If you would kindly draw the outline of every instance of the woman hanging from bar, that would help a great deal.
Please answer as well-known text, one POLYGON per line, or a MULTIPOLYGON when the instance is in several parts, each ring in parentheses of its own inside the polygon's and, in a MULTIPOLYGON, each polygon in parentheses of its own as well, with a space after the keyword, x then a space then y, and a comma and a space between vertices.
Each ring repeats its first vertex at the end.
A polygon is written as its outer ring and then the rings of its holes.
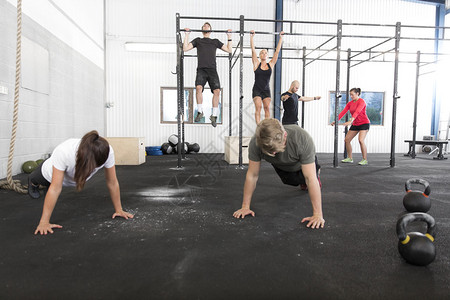
POLYGON ((39 188, 39 184, 49 188, 45 196, 43 210, 40 222, 35 231, 35 234, 41 234, 53 233, 53 228, 63 228, 59 224, 50 224, 50 218, 54 208, 62 190, 62 186, 76 186, 78 191, 82 190, 86 182, 99 170, 104 167, 105 171, 106 184, 114 207, 115 212, 111 218, 120 217, 127 219, 133 217, 133 215, 123 210, 121 204, 119 183, 116 176, 114 152, 112 148, 106 140, 99 136, 98 132, 94 130, 84 135, 82 139, 69 139, 58 145, 54 150, 51 156, 29 175, 28 184, 29 194, 32 198, 36 199, 40 197, 39 188))
MULTIPOLYGON (((345 107, 340 113, 338 117, 338 122, 349 110, 352 116, 349 121, 341 124, 345 126, 351 125, 349 130, 345 137, 345 144, 348 156, 348 157, 342 160, 343 163, 353 163, 351 142, 354 137, 359 134, 359 141, 361 149, 363 159, 359 163, 359 165, 368 165, 367 154, 367 148, 365 144, 365 139, 370 127, 370 121, 366 113, 366 103, 361 97, 360 99, 361 89, 359 88, 352 88, 349 93, 352 101, 349 101, 345 107)), ((331 125, 334 126, 336 122, 332 121, 331 125)))
POLYGON ((269 85, 273 67, 274 67, 277 61, 279 53, 281 49, 284 31, 280 32, 279 40, 273 57, 269 62, 267 62, 268 56, 268 51, 265 49, 261 50, 259 54, 259 60, 257 55, 254 43, 255 30, 252 30, 250 36, 250 43, 252 51, 252 56, 253 68, 255 75, 255 80, 252 92, 252 96, 255 106, 255 120, 258 125, 260 121, 261 108, 264 106, 265 118, 270 118, 270 110, 271 94, 269 85))

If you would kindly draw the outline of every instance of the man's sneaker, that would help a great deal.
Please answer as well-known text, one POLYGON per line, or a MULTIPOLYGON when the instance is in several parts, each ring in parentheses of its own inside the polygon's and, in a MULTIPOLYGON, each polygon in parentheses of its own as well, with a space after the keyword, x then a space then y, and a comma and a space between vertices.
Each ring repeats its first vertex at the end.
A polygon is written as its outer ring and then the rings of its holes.
POLYGON ((216 120, 217 122, 217 116, 210 116, 211 124, 214 128, 215 127, 217 126, 216 120))
POLYGON ((197 112, 197 114, 194 121, 194 122, 198 123, 196 122, 200 122, 200 121, 204 116, 203 112, 197 112))
POLYGON ((348 157, 349 158, 346 158, 340 161, 343 163, 353 163, 353 159, 348 157))
POLYGON ((362 165, 367 165, 368 163, 369 162, 365 159, 362 160, 357 164, 362 165))
POLYGON ((36 186, 32 184, 30 179, 28 179, 28 193, 30 197, 34 199, 38 199, 40 197, 39 186, 36 186))

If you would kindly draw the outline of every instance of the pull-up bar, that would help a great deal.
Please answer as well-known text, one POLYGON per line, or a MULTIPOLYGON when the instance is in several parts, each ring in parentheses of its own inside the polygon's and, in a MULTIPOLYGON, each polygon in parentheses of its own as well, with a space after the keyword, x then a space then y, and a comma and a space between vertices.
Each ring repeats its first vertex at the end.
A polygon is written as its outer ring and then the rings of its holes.
POLYGON ((191 29, 187 30, 183 29, 180 29, 180 32, 200 32, 205 33, 203 32, 220 33, 240 33, 240 31, 236 31, 220 30, 207 30, 207 31, 199 29, 191 29))
POLYGON ((401 37, 401 39, 406 40, 424 40, 437 41, 435 40, 444 41, 450 41, 450 39, 435 37, 437 38, 428 38, 412 37, 401 37))
MULTIPOLYGON (((316 34, 296 33, 284 32, 284 35, 295 36, 311 36, 330 37, 335 37, 334 35, 328 34, 316 34)), ((255 34, 275 35, 280 35, 280 32, 269 32, 255 31, 255 34)), ((252 32, 248 31, 244 31, 244 33, 250 34, 252 32)))
POLYGON ((179 17, 179 19, 183 19, 202 20, 217 20, 234 21, 240 21, 240 18, 232 18, 214 17, 206 17, 188 16, 182 16, 178 14, 177 14, 179 17))

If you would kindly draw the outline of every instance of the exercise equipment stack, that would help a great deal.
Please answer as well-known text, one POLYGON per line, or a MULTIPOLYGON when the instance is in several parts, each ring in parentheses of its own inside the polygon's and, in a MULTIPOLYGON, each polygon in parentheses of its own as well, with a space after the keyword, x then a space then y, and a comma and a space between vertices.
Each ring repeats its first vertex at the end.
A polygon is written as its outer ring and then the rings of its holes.
MULTIPOLYGON (((161 146, 161 150, 163 154, 168 154, 177 153, 178 146, 179 140, 178 135, 173 134, 168 138, 168 142, 162 144, 161 146)), ((182 149, 183 153, 188 154, 193 152, 197 153, 200 151, 200 147, 198 143, 191 143, 185 142, 183 145, 182 149)))
POLYGON ((436 223, 434 218, 427 213, 431 207, 431 202, 429 198, 431 190, 429 183, 425 180, 418 178, 411 178, 406 181, 405 185, 406 193, 403 199, 403 204, 407 212, 398 219, 396 226, 396 230, 399 241, 398 244, 398 250, 400 254, 408 263, 419 266, 425 266, 433 262, 436 256, 436 251, 434 243, 436 232, 436 223), (416 232, 407 232, 407 225, 413 222, 425 222, 427 225, 426 233, 416 232), (424 191, 411 190, 411 184, 419 184, 424 186, 424 191))

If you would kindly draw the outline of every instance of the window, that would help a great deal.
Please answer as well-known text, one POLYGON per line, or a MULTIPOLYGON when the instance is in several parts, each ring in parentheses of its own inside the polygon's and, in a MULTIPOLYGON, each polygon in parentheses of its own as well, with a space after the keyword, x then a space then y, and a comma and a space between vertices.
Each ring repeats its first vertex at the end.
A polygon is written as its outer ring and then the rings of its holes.
MULTIPOLYGON (((384 125, 384 115, 383 117, 384 109, 384 92, 362 92, 360 97, 365 100, 367 106, 366 111, 368 117, 372 125, 384 125)), ((330 107, 329 116, 329 123, 334 121, 335 95, 335 91, 330 91, 329 95, 330 102, 329 109, 330 107)), ((340 98, 339 103, 338 113, 342 111, 345 108, 347 95, 346 96, 346 92, 341 92, 342 97, 340 98)), ((340 122, 343 123, 345 118, 345 115, 340 122)), ((349 111, 346 113, 350 115, 349 111)))
MULTIPOLYGON (((178 108, 177 97, 177 88, 161 88, 161 123, 177 123, 178 108)), ((184 92, 185 106, 184 121, 187 122, 189 121, 189 101, 191 94, 189 90, 185 88, 184 92)))
MULTIPOLYGON (((185 124, 210 124, 211 122, 209 118, 212 113, 212 94, 209 88, 205 88, 203 94, 203 109, 204 117, 198 122, 194 123, 194 119, 197 112, 197 104, 195 100, 195 88, 185 88, 184 91, 184 120, 185 124)), ((161 112, 160 123, 177 123, 178 106, 177 101, 177 87, 161 87, 161 112)), ((222 89, 221 92, 219 102, 219 111, 217 120, 217 124, 222 124, 222 89)))

